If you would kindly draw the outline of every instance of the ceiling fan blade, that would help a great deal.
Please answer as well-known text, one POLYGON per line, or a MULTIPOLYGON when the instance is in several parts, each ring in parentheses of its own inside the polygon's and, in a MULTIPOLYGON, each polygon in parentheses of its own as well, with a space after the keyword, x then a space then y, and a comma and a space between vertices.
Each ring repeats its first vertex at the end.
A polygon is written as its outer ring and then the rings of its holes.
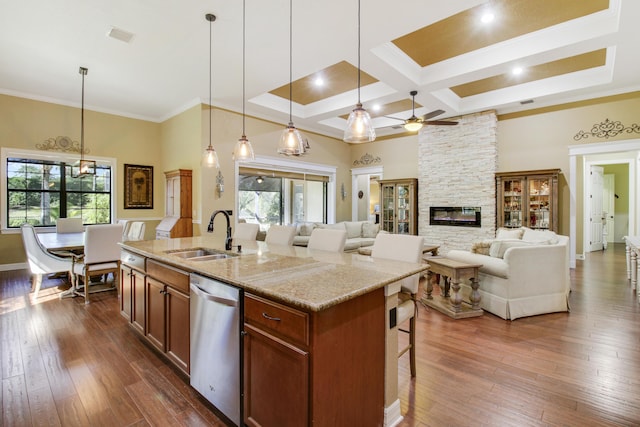
POLYGON ((384 117, 396 120, 403 121, 404 123, 405 119, 404 119, 391 116, 389 116, 383 115, 385 116, 381 116, 384 117))
POLYGON ((449 121, 437 120, 433 120, 431 121, 423 121, 423 124, 426 125, 432 125, 451 126, 456 125, 459 123, 457 122, 449 121))
POLYGON ((435 117, 444 113, 446 111, 439 109, 430 112, 422 116, 422 120, 427 120, 431 118, 435 117))

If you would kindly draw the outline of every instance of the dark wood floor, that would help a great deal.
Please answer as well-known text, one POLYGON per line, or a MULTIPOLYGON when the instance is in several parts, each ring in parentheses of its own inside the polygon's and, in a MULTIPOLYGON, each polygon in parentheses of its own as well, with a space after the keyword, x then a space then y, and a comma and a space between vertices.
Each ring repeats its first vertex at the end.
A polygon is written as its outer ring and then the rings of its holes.
MULTIPOLYGON (((417 379, 410 379, 407 356, 400 360, 400 396, 405 417, 400 426, 640 426, 640 308, 627 281, 623 245, 610 245, 606 251, 589 254, 572 275, 571 313, 559 313, 520 319, 510 322, 489 314, 478 318, 455 320, 420 306, 418 320, 417 379)), ((118 312, 116 295, 112 293, 96 295, 87 307, 81 299, 58 300, 58 282, 49 280, 36 303, 30 297, 27 271, 0 272, 0 333, 2 381, 0 426, 58 425, 69 426, 222 425, 210 409, 180 375, 133 333, 118 312)))

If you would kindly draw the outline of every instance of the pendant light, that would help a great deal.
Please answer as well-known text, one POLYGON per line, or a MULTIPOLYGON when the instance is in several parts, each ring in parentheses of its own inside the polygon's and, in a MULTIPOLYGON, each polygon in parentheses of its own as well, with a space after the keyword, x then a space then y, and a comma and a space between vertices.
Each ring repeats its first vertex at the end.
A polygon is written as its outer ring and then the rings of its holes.
POLYGON ((289 121, 288 125, 281 136, 277 151, 279 154, 299 156, 305 154, 305 143, 300 132, 295 127, 292 120, 292 21, 293 14, 292 9, 292 0, 290 0, 290 20, 289 42, 290 52, 289 59, 289 75, 290 79, 289 84, 289 121))
POLYGON ((360 75, 360 33, 361 35, 360 25, 361 13, 360 0, 358 0, 358 82, 357 86, 358 96, 358 102, 355 109, 350 113, 345 131, 343 140, 346 142, 355 143, 370 142, 376 139, 375 130, 372 125, 370 116, 367 111, 363 108, 360 97, 360 86, 361 82, 360 75))
POLYGON ((84 146, 84 83, 85 77, 88 73, 88 69, 84 67, 80 67, 79 72, 82 76, 82 85, 81 108, 81 127, 80 150, 80 160, 75 163, 71 166, 71 176, 75 178, 95 175, 96 171, 96 162, 92 160, 88 160, 84 159, 84 155, 85 151, 84 146))
POLYGON ((210 43, 209 56, 209 144, 204 153, 203 158, 203 165, 209 168, 216 168, 219 170, 220 166, 217 153, 212 144, 212 71, 212 23, 216 20, 216 16, 212 14, 206 14, 205 17, 209 24, 209 39, 210 43))
POLYGON ((246 41, 246 0, 243 0, 243 49, 242 80, 242 135, 236 144, 233 154, 233 159, 237 161, 241 161, 254 160, 254 153, 250 142, 247 138, 245 132, 245 71, 246 41))

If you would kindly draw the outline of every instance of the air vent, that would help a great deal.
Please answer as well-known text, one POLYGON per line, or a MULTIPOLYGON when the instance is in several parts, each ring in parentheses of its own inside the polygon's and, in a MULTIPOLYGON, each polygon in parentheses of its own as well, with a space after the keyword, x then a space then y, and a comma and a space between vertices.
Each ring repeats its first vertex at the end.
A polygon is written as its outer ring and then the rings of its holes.
POLYGON ((118 40, 126 43, 130 43, 132 40, 134 36, 134 34, 121 29, 114 27, 110 27, 112 28, 108 31, 107 36, 118 40))
POLYGON ((529 100, 525 100, 520 102, 522 106, 523 105, 530 104, 534 102, 534 100, 530 99, 529 100))

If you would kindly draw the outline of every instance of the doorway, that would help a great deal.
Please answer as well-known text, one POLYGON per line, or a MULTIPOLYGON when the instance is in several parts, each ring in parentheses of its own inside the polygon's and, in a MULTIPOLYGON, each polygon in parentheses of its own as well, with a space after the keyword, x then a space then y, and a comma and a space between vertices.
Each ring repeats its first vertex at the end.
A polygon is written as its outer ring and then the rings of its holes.
POLYGON ((640 159, 640 139, 616 142, 600 143, 578 145, 569 147, 570 165, 569 185, 570 189, 570 262, 571 268, 575 268, 576 259, 584 259, 584 254, 590 250, 591 211, 590 206, 590 178, 591 166, 600 165, 607 168, 611 165, 625 165, 628 171, 628 203, 624 204, 627 209, 627 213, 616 213, 625 217, 620 217, 615 220, 618 233, 624 233, 619 236, 637 234, 638 224, 635 213, 638 209, 638 181, 636 169, 637 163, 640 159), (621 230, 623 224, 625 229, 621 230))
POLYGON ((383 166, 375 166, 377 167, 357 168, 351 169, 352 177, 352 221, 370 221, 375 222, 376 216, 379 212, 379 187, 378 182, 383 176, 383 166), (376 212, 376 205, 378 208, 378 212, 376 212))

